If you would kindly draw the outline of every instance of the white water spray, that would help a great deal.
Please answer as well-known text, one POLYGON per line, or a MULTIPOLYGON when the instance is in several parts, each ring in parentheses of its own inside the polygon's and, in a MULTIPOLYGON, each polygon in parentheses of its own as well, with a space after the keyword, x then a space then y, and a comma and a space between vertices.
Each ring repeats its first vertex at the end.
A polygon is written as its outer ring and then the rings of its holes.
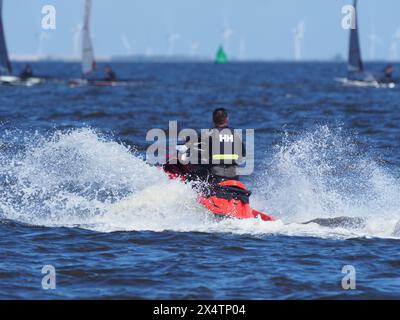
POLYGON ((232 220, 216 221, 196 200, 196 194, 189 185, 168 179, 162 170, 148 165, 136 151, 102 136, 91 129, 78 129, 65 132, 57 132, 48 137, 36 134, 17 139, 13 144, 15 133, 8 133, 0 139, 11 144, 0 155, 0 217, 21 222, 51 227, 60 226, 80 227, 105 232, 115 231, 150 230, 160 232, 166 230, 185 232, 229 232, 241 234, 277 234, 334 238, 362 237, 366 236, 385 237, 400 236, 395 234, 395 228, 400 216, 400 184, 398 179, 361 152, 353 141, 340 131, 323 126, 294 138, 287 136, 280 145, 276 146, 269 161, 265 160, 264 172, 257 172, 253 190, 252 207, 274 214, 279 220, 275 222, 265 222, 258 220, 232 220), (348 228, 341 226, 328 228, 313 223, 305 225, 301 222, 320 218, 333 218, 342 216, 363 218, 366 224, 348 228))

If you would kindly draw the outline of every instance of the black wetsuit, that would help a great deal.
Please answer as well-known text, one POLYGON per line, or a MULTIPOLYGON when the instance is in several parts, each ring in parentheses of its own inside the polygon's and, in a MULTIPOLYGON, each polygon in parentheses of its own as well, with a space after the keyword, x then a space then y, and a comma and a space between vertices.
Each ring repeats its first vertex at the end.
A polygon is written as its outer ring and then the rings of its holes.
POLYGON ((390 64, 389 66, 385 67, 384 71, 383 69, 384 76, 382 80, 382 82, 387 83, 393 82, 393 68, 390 64))
POLYGON ((25 79, 33 77, 33 72, 31 67, 25 67, 23 71, 21 72, 20 77, 21 79, 25 79))
POLYGON ((392 72, 387 72, 385 69, 385 76, 384 80, 387 82, 392 82, 393 80, 393 76, 392 72))

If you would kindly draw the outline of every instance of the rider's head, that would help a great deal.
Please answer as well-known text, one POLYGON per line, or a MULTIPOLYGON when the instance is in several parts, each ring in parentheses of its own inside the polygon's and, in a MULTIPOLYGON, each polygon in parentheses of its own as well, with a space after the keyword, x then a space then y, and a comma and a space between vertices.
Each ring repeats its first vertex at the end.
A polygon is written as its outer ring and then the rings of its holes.
POLYGON ((215 109, 213 113, 213 122, 216 128, 217 127, 224 127, 228 126, 229 119, 227 110, 223 108, 217 108, 219 109, 215 109))

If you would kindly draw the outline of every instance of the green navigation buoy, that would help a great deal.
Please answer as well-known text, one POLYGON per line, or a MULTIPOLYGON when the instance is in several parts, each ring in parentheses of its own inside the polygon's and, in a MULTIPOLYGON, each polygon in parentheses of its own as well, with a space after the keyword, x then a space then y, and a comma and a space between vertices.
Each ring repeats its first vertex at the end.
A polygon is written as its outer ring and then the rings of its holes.
POLYGON ((216 57, 216 58, 215 62, 218 64, 224 64, 228 62, 227 56, 222 46, 220 46, 217 52, 216 57))

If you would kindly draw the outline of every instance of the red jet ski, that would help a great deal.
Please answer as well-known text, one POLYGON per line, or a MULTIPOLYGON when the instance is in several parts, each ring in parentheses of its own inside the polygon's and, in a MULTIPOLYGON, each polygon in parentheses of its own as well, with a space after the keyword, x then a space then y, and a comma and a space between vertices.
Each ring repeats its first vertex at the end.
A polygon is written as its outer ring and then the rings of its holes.
MULTIPOLYGON (((250 207, 249 200, 251 193, 251 191, 246 188, 244 184, 236 180, 228 180, 209 187, 207 185, 207 190, 199 192, 198 202, 208 209, 211 212, 217 216, 221 217, 241 219, 249 219, 260 218, 264 221, 274 221, 274 218, 267 214, 255 210, 250 207)), ((183 181, 188 181, 193 174, 193 166, 189 165, 183 165, 178 162, 177 164, 172 164, 168 163, 163 165, 163 169, 168 175, 170 179, 180 179, 183 181)))

